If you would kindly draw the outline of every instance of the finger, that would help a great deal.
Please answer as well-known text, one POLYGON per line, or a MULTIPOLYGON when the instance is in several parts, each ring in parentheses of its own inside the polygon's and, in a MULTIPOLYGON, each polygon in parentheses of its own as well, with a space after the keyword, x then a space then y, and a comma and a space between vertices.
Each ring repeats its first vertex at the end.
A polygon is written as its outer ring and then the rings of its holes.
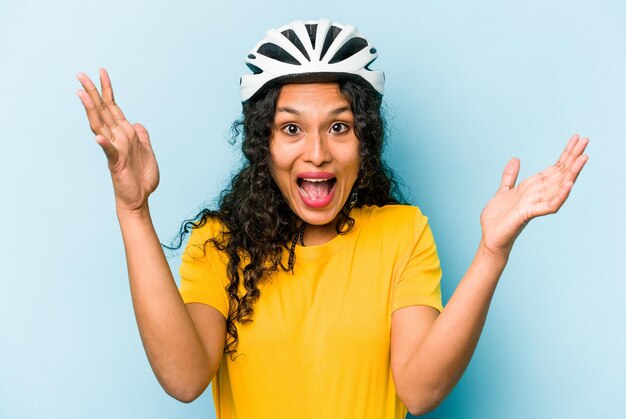
POLYGON ((499 189, 508 190, 512 189, 515 185, 519 173, 520 165, 520 160, 516 158, 512 158, 507 164, 503 172, 501 184, 499 189))
POLYGON ((580 155, 582 155, 589 142, 588 138, 581 138, 577 143, 573 145, 569 152, 562 163, 562 169, 569 169, 571 166, 580 155))
POLYGON ((86 74, 82 73, 78 73, 77 77, 84 89, 88 94, 92 101, 94 106, 98 108, 102 106, 102 101, 99 93, 93 82, 91 80, 86 74))
POLYGON ((140 141, 144 144, 150 146, 150 141, 148 132, 145 127, 141 124, 140 123, 136 123, 132 125, 137 134, 140 141))
POLYGON ((101 135, 97 135, 95 141, 100 145, 104 152, 107 158, 110 167, 114 166, 117 162, 119 158, 119 153, 115 147, 107 137, 101 135))
POLYGON ((554 167, 554 166, 530 178, 525 181, 527 194, 539 194, 542 200, 551 201, 554 197, 558 195, 563 187, 570 182, 575 182, 578 176, 589 159, 588 155, 584 154, 577 158, 570 168, 564 173, 554 167))
POLYGON ((578 134, 574 134, 569 140, 566 146, 558 160, 556 164, 558 166, 565 161, 571 150, 578 141, 580 137, 578 134))
POLYGON ((574 163, 584 152, 589 143, 589 139, 587 138, 583 138, 578 141, 578 142, 574 147, 570 153, 569 157, 568 166, 570 166, 574 164, 574 163))
POLYGON ((95 110, 99 113, 99 117, 102 123, 107 125, 111 128, 114 124, 114 121, 109 111, 106 110, 103 104, 102 99, 97 89, 94 84, 88 76, 83 73, 80 73, 76 76, 89 96, 93 104, 95 110))
POLYGON ((569 169, 569 180, 573 182, 575 182, 576 181, 578 176, 589 159, 589 155, 583 154, 577 158, 569 169))
POLYGON ((102 93, 102 98, 103 102, 106 107, 110 112, 112 116, 114 121, 118 122, 125 119, 125 117, 122 111, 117 105, 115 101, 111 83, 110 78, 107 71, 103 68, 99 70, 102 93))
POLYGON ((582 155, 587 146, 589 142, 588 138, 583 138, 578 141, 578 142, 572 149, 569 154, 568 157, 566 164, 566 167, 571 167, 571 166, 576 160, 580 155, 582 155))
POLYGON ((100 116, 100 112, 96 108, 90 96, 83 90, 79 90, 77 93, 85 109, 91 130, 96 134, 101 134, 111 138, 111 131, 109 127, 104 124, 100 116))

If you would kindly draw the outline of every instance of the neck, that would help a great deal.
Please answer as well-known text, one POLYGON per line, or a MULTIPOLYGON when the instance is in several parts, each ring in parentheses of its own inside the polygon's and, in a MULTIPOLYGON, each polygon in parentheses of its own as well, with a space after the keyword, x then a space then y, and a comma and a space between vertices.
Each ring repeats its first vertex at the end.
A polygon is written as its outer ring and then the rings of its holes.
POLYGON ((303 241, 306 246, 313 246, 320 245, 326 243, 331 240, 337 236, 336 226, 336 222, 332 222, 326 225, 306 225, 303 236, 303 241))

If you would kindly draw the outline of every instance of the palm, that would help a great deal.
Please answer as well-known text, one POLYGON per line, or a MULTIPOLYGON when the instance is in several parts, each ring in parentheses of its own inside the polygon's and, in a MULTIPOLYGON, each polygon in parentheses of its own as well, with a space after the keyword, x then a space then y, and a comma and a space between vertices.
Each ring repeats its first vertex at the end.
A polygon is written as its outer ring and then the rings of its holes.
POLYGON ((92 81, 85 74, 79 74, 79 79, 85 90, 81 90, 78 94, 86 110, 91 129, 96 135, 96 140, 106 154, 114 186, 117 203, 127 209, 136 210, 145 205, 148 197, 156 188, 159 182, 159 173, 157 164, 146 129, 140 124, 131 125, 115 102, 111 85, 107 72, 103 68, 100 73, 102 95, 101 97, 92 81))
POLYGON ((508 254, 511 249, 516 238, 531 219, 548 214, 556 213, 566 200, 577 177, 588 159, 583 153, 588 143, 586 138, 581 139, 573 135, 557 163, 543 171, 527 179, 515 186, 519 171, 520 163, 518 159, 511 159, 505 168, 500 189, 484 209, 481 215, 481 222, 483 234, 483 241, 488 249, 499 254, 508 254))
POLYGON ((121 133, 114 136, 111 142, 117 149, 120 156, 125 156, 125 158, 118 158, 116 163, 109 162, 109 166, 115 187, 118 200, 132 209, 136 209, 146 202, 148 197, 157 187, 159 180, 158 166, 148 139, 147 131, 141 127, 132 127, 127 120, 122 123, 128 126, 117 128, 121 133), (132 137, 128 136, 123 132, 133 130, 132 137))

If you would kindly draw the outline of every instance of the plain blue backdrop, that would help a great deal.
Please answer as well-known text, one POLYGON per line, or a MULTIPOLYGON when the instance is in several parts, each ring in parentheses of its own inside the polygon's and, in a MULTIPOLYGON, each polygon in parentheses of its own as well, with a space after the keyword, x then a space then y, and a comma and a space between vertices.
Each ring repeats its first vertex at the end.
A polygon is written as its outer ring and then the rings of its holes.
MULTIPOLYGON (((497 290, 482 337, 469 368, 454 391, 428 418, 624 418, 626 336, 624 332, 626 289, 624 164, 626 153, 626 4, 622 1, 414 1, 218 2, 84 1, 45 2, 0 1, 0 290, 0 418, 214 418, 210 391, 188 406, 166 396, 151 372, 136 328, 127 281, 124 254, 104 155, 94 141, 75 91, 80 87, 74 76, 81 70, 95 78, 100 65, 110 70, 117 99, 131 122, 141 122, 149 129, 161 170, 161 184, 149 202, 161 241, 171 240, 183 219, 214 199, 240 160, 237 148, 228 144, 228 127, 240 112, 238 83, 246 53, 268 29, 296 19, 326 18, 356 25, 379 49, 380 57, 373 67, 387 72, 386 96, 392 135, 385 155, 404 181, 411 198, 429 216, 442 259, 444 301, 448 300, 469 264, 480 238, 479 213, 499 185, 502 168, 510 156, 520 157, 524 178, 554 163, 573 132, 591 137, 589 162, 565 206, 558 215, 533 221, 521 236, 497 290)), ((172 269, 177 270, 178 257, 171 258, 172 269)))

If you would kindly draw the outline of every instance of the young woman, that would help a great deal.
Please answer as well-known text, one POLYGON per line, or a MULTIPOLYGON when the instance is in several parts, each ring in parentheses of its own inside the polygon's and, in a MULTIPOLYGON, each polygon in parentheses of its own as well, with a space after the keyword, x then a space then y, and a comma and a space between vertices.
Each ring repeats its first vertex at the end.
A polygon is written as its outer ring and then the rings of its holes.
POLYGON ((148 197, 158 185, 159 173, 146 128, 139 124, 130 125, 115 102, 107 71, 100 69, 101 95, 85 74, 77 76, 85 89, 78 92, 98 143, 106 153, 114 187, 117 212, 125 246, 132 297, 142 341, 155 375, 167 393, 184 402, 195 400, 212 381, 214 398, 219 418, 404 418, 407 411, 419 415, 436 408, 461 377, 479 340, 492 296, 517 236, 531 219, 559 211, 588 158, 583 152, 589 140, 573 135, 556 164, 515 186, 520 162, 512 158, 505 167, 500 188, 481 214, 482 238, 473 262, 444 310, 441 302, 439 261, 427 219, 416 207, 401 205, 390 170, 382 160, 384 126, 380 111, 384 80, 382 72, 368 69, 378 53, 353 26, 321 21, 294 22, 268 32, 246 58, 252 73, 241 78, 243 118, 239 123, 246 164, 234 178, 216 210, 203 210, 196 219, 184 224, 183 234, 192 230, 181 268, 181 286, 178 290, 149 216, 148 197))

